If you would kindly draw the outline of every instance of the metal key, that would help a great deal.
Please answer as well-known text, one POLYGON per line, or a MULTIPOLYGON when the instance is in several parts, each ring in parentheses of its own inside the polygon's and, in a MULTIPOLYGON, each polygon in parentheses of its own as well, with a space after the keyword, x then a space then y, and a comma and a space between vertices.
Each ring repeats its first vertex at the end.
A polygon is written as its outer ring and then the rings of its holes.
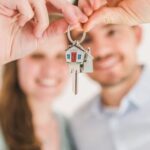
POLYGON ((77 94, 78 90, 78 73, 84 72, 88 73, 86 72, 92 72, 93 68, 93 62, 92 64, 93 60, 92 62, 93 57, 91 55, 89 50, 86 50, 80 45, 83 41, 85 39, 86 33, 84 32, 82 37, 80 41, 76 40, 77 41, 72 40, 70 32, 70 27, 69 25, 67 35, 70 42, 72 43, 66 51, 66 62, 67 62, 69 66, 69 70, 72 76, 73 88, 72 88, 74 93, 77 94))
POLYGON ((77 94, 78 90, 78 72, 75 68, 71 74, 72 74, 72 88, 75 95, 77 94))
POLYGON ((72 78, 72 89, 75 95, 77 94, 78 90, 78 73, 80 73, 80 64, 75 63, 77 62, 71 62, 73 63, 69 63, 69 68, 72 78))

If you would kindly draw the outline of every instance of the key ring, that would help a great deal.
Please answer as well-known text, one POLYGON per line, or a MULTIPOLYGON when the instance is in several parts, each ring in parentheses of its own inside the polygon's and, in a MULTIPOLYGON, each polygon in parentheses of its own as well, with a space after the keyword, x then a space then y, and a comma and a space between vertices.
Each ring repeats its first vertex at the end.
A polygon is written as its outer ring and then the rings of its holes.
POLYGON ((79 44, 81 44, 84 40, 86 36, 86 32, 83 32, 83 34, 80 40, 75 40, 72 39, 71 34, 71 26, 69 24, 67 32, 67 36, 70 42, 73 44, 77 41, 78 41, 79 44))

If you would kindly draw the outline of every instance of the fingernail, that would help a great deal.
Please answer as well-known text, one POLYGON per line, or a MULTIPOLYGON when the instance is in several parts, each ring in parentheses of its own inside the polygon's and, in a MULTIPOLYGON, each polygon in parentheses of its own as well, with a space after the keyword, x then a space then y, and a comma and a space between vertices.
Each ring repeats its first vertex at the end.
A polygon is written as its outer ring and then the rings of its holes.
POLYGON ((83 22, 81 23, 84 23, 88 21, 88 17, 87 16, 83 16, 81 21, 83 22))
POLYGON ((89 17, 93 12, 92 9, 90 9, 86 7, 85 6, 84 11, 89 17))

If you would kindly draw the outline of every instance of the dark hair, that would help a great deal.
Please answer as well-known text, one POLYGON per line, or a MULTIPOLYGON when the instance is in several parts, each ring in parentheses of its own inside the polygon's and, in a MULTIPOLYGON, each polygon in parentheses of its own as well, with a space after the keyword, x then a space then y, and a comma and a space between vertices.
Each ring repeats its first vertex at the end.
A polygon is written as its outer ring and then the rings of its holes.
POLYGON ((78 5, 78 0, 75 0, 74 3, 74 5, 78 5))
POLYGON ((0 120, 2 132, 4 135, 5 140, 8 148, 10 149, 8 150, 40 150, 40 144, 37 140, 35 136, 34 130, 32 122, 32 115, 30 109, 26 100, 26 97, 19 85, 18 78, 17 61, 15 61, 5 65, 2 77, 2 86, 0 98, 0 120))

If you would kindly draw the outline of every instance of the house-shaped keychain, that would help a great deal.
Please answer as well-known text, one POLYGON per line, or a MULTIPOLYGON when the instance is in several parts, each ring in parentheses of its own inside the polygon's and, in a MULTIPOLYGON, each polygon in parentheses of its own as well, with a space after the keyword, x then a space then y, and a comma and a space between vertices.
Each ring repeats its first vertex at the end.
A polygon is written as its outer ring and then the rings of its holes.
POLYGON ((78 73, 85 72, 83 73, 88 73, 93 72, 93 58, 91 54, 90 53, 90 49, 85 49, 80 45, 84 40, 86 36, 86 32, 83 32, 83 34, 80 40, 74 40, 72 39, 70 31, 71 31, 71 27, 69 26, 68 25, 67 37, 71 44, 67 50, 66 48, 66 64, 67 62, 69 66, 69 70, 72 76, 73 88, 72 88, 74 93, 77 94, 78 90, 78 73))
POLYGON ((78 72, 81 72, 88 73, 93 71, 93 58, 91 54, 90 55, 90 50, 88 49, 89 50, 85 50, 82 46, 77 44, 76 42, 75 44, 71 45, 66 51, 66 61, 69 65, 69 69, 71 73, 72 71, 75 67, 77 71, 78 69, 78 72))

